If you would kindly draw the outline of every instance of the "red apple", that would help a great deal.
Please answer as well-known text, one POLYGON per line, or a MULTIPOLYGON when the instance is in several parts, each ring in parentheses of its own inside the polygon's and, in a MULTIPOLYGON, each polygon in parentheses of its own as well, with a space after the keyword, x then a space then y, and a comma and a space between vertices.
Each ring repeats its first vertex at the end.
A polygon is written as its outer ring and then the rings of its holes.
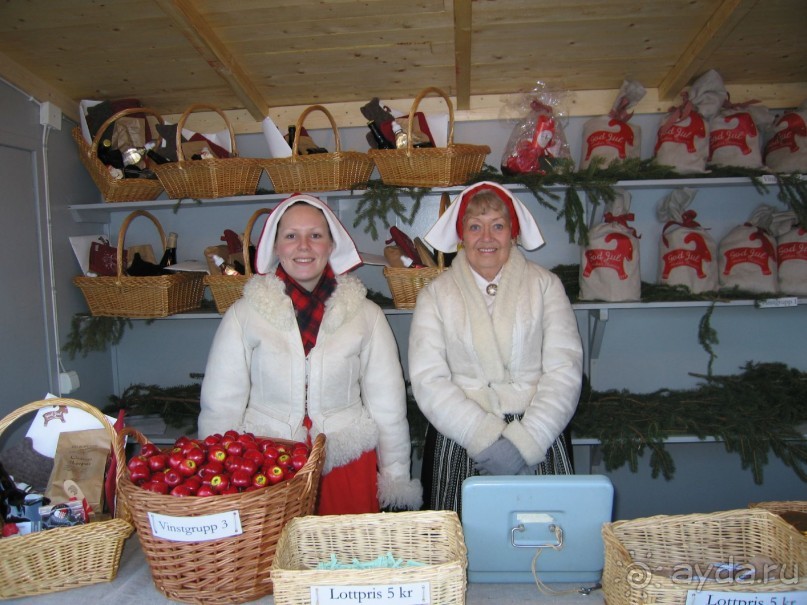
POLYGON ((195 474, 198 468, 197 464, 193 459, 185 458, 179 466, 175 469, 181 476, 185 477, 189 477, 195 474))
POLYGON ((169 490, 168 485, 164 482, 152 480, 153 481, 148 481, 141 486, 145 489, 154 493, 163 494, 168 494, 169 490))
POLYGON ((209 447, 208 452, 208 460, 216 460, 220 462, 225 461, 228 456, 227 452, 223 445, 218 444, 209 447))
POLYGON ((224 466, 220 461, 212 460, 199 467, 197 472, 198 476, 202 478, 203 482, 208 480, 215 475, 223 472, 224 466))
POLYGON ((168 454, 167 462, 167 466, 175 470, 182 462, 185 458, 180 448, 176 448, 168 454))
POLYGON ((251 460, 254 462, 260 467, 264 463, 265 455, 257 449, 247 449, 243 454, 243 458, 251 460))
POLYGON ((223 437, 228 439, 231 440, 237 440, 239 436, 238 432, 232 429, 231 429, 224 432, 223 437))
POLYGON ((170 487, 174 487, 178 485, 182 482, 183 478, 176 469, 169 469, 164 472, 164 480, 166 484, 170 487))
POLYGON ((238 469, 233 471, 231 475, 231 484, 238 488, 242 488, 246 487, 250 485, 252 481, 252 474, 242 469, 238 469))
POLYGON ((149 457, 148 460, 149 467, 153 472, 162 470, 166 468, 168 457, 166 454, 161 453, 157 453, 149 457))
POLYGON ((265 474, 270 485, 275 485, 283 480, 287 472, 282 466, 275 465, 270 467, 265 474))
POLYGON ((308 460, 308 456, 303 454, 295 454, 291 456, 290 464, 292 468, 296 471, 300 470, 304 466, 308 460))
POLYGON ((127 463, 127 468, 132 469, 138 467, 144 468, 148 469, 149 467, 147 458, 143 456, 138 455, 132 457, 127 463))
POLYGON ((210 478, 210 485, 213 490, 218 493, 223 493, 230 485, 230 480, 228 476, 223 474, 217 474, 210 478))
POLYGON ((287 453, 283 452, 277 457, 276 462, 277 466, 287 467, 285 468, 291 467, 291 455, 287 453))
POLYGON ((226 450, 228 455, 233 456, 240 456, 244 452, 245 448, 243 443, 236 441, 231 441, 225 445, 226 450))
POLYGON ((263 449, 264 457, 266 461, 273 461, 277 459, 281 452, 280 452, 275 445, 269 445, 263 449))
POLYGON ((147 481, 151 479, 151 473, 147 466, 138 466, 129 469, 129 477, 132 482, 136 485, 141 485, 147 481))
POLYGON ((209 447, 216 444, 220 443, 222 439, 222 435, 218 433, 214 433, 204 438, 203 443, 205 446, 209 447))
POLYGON ((149 457, 158 453, 160 453, 160 449, 155 444, 151 443, 147 443, 141 446, 140 455, 148 458, 149 457))
POLYGON ((241 457, 241 461, 238 469, 243 470, 252 475, 256 473, 260 467, 255 461, 247 458, 241 457))
POLYGON ((229 455, 224 461, 225 469, 231 472, 237 469, 241 468, 241 463, 243 459, 241 456, 229 455))
POLYGON ((227 495, 240 493, 240 489, 230 484, 225 488, 221 490, 220 494, 223 495, 227 495))
POLYGON ((171 495, 179 497, 186 497, 192 495, 191 490, 189 486, 184 484, 179 484, 171 489, 170 492, 171 495))
POLYGON ((207 485, 203 485, 196 491, 195 496, 200 497, 206 497, 215 495, 216 493, 211 486, 207 485))
POLYGON ((252 477, 252 486, 259 488, 265 487, 269 484, 267 476, 262 472, 256 472, 252 477))
POLYGON ((184 435, 179 437, 175 440, 174 447, 177 447, 181 449, 183 447, 189 442, 190 442, 190 438, 184 435))
POLYGON ((205 462, 207 458, 207 454, 205 450, 200 447, 192 448, 187 451, 185 455, 187 459, 193 460, 197 465, 201 465, 205 462))

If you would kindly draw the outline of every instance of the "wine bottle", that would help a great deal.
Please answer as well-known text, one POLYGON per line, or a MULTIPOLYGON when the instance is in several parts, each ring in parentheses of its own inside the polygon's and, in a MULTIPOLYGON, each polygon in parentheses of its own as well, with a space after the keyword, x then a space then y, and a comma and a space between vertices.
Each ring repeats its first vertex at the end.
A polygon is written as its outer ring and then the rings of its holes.
POLYGON ((103 139, 99 144, 97 148, 97 157, 102 163, 122 170, 124 166, 123 159, 121 152, 117 149, 112 149, 112 143, 110 139, 103 139))
POLYGON ((18 488, 16 484, 0 462, 0 499, 12 507, 21 508, 24 503, 26 492, 18 488))
POLYGON ((166 246, 165 250, 159 265, 162 269, 163 268, 177 264, 176 248, 178 235, 174 232, 170 232, 167 237, 166 246))
POLYGON ((213 261, 220 270, 222 274, 232 276, 241 275, 237 269, 232 265, 226 262, 221 256, 214 254, 212 257, 213 261))
MULTIPOLYGON (((287 141, 289 146, 293 151, 294 145, 296 134, 296 126, 290 124, 288 127, 287 141)), ((300 154, 302 150, 298 149, 297 153, 300 154)))
POLYGON ((146 143, 145 148, 147 157, 152 160, 155 164, 159 165, 171 162, 169 159, 155 151, 156 144, 153 141, 146 143))
POLYGON ((367 126, 375 142, 378 149, 395 149, 395 145, 386 139, 375 121, 371 120, 367 122, 367 126))
POLYGON ((131 264, 126 271, 126 274, 130 276, 157 276, 162 275, 165 273, 162 268, 158 265, 145 260, 141 256, 139 252, 135 252, 133 259, 131 264))

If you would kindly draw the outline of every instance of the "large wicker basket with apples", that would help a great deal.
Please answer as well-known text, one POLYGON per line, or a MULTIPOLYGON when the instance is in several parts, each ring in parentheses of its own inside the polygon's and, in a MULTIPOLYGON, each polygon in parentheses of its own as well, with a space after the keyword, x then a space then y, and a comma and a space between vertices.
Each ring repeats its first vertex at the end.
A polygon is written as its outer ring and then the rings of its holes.
POLYGON ((172 447, 162 450, 133 428, 125 428, 120 435, 120 439, 127 435, 139 443, 140 451, 129 459, 118 489, 133 517, 133 522, 156 585, 168 598, 184 602, 206 604, 230 604, 251 601, 273 592, 270 571, 278 540, 283 527, 294 517, 313 514, 325 456, 325 435, 318 435, 309 449, 307 444, 231 431, 202 440, 179 437, 172 447))

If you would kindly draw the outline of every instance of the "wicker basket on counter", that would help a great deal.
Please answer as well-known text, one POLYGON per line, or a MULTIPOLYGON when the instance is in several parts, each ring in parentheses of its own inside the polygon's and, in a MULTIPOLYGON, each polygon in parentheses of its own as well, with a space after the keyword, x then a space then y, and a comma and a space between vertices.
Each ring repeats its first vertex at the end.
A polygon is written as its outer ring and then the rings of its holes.
POLYGON ((292 520, 281 533, 272 567, 272 576, 275 583, 274 601, 276 605, 309 605, 312 601, 312 590, 318 587, 369 585, 417 584, 428 593, 421 602, 445 605, 460 605, 465 603, 467 553, 461 523, 454 511, 415 511, 407 512, 328 516, 307 516, 292 520), (386 556, 422 564, 358 569, 318 569, 319 564, 329 564, 334 556, 338 563, 349 566, 353 561, 370 562, 386 556))
MULTIPOLYGON (((208 605, 228 605, 256 600, 273 592, 272 564, 281 532, 287 523, 296 517, 313 514, 325 458, 325 435, 321 434, 315 438, 307 463, 292 478, 274 485, 236 494, 204 497, 179 497, 154 493, 137 486, 125 475, 120 481, 119 492, 132 514, 138 537, 156 587, 171 600, 208 605), (150 518, 154 514, 178 518, 225 514, 237 516, 242 533, 230 537, 204 541, 173 541, 155 536, 150 518)), ((148 443, 147 438, 134 429, 124 428, 119 438, 129 435, 142 445, 148 443)), ((275 442, 291 445, 290 441, 272 438, 275 442)))
POLYGON ((206 199, 255 194, 263 170, 253 158, 240 158, 237 153, 236 138, 231 124, 225 113, 213 105, 201 104, 194 104, 182 114, 177 124, 176 145, 178 161, 155 166, 154 171, 171 199, 193 198, 198 199, 206 199), (190 160, 185 159, 182 147, 182 129, 190 114, 203 109, 214 111, 223 119, 229 132, 231 148, 231 157, 190 160))
POLYGON ((244 275, 236 275, 213 274, 204 276, 204 284, 210 288, 216 308, 220 314, 224 314, 231 305, 242 296, 244 286, 252 276, 249 246, 251 235, 255 222, 260 216, 271 213, 271 209, 263 208, 254 212, 248 221, 243 237, 244 275))
POLYGON ((488 145, 454 144, 454 112, 450 98, 440 88, 428 87, 419 93, 412 104, 407 125, 407 147, 397 149, 369 149, 368 154, 377 167, 382 181, 388 185, 410 187, 445 187, 465 184, 472 177, 481 171, 486 157, 491 151, 488 145), (435 93, 444 99, 448 108, 449 118, 449 129, 446 147, 417 148, 412 147, 412 128, 417 108, 422 99, 429 93, 435 93))
POLYGON ((663 515, 604 524, 602 532, 605 548, 605 559, 602 582, 605 598, 609 605, 686 605, 688 590, 702 589, 731 592, 784 592, 807 589, 807 579, 798 571, 807 568, 807 539, 778 516, 768 511, 757 508, 703 514, 663 515), (780 566, 774 578, 737 581, 704 582, 697 574, 698 570, 707 571, 709 566, 727 563, 746 564, 754 556, 768 557, 780 566))
POLYGON ((326 116, 331 125, 334 135, 335 152, 303 155, 298 155, 298 144, 301 136, 295 137, 290 157, 259 159, 259 163, 266 171, 277 193, 314 192, 350 189, 366 186, 374 168, 373 160, 365 153, 354 151, 342 151, 340 135, 335 121, 331 113, 323 105, 314 105, 305 109, 297 119, 295 132, 301 133, 305 118, 313 111, 320 111, 326 116))
MULTIPOLYGON (((129 509, 118 501, 115 518, 76 526, 51 529, 30 534, 0 539, 0 599, 28 597, 110 581, 116 577, 125 540, 133 531, 129 509)), ((85 402, 73 399, 55 398, 33 402, 19 408, 0 421, 0 435, 16 420, 40 409, 55 406, 65 406, 89 413, 101 423, 111 439, 113 456, 116 463, 116 480, 119 485, 127 465, 122 443, 116 437, 115 430, 101 411, 85 402)))
MULTIPOLYGON (((79 127, 73 128, 71 134, 78 147, 80 160, 87 170, 101 193, 105 202, 115 202, 150 201, 157 198, 165 190, 162 184, 157 178, 115 178, 110 174, 109 167, 98 159, 98 147, 100 140, 107 128, 119 118, 135 114, 149 114, 155 116, 161 125, 165 122, 162 117, 155 109, 138 107, 125 109, 109 117, 97 131, 91 144, 87 143, 79 127)), ((161 141, 158 134, 157 145, 161 141)))
POLYGON ((120 226, 117 244, 117 276, 78 276, 73 278, 73 283, 82 290, 92 316, 139 318, 152 318, 163 317, 199 308, 204 294, 204 274, 199 272, 185 272, 177 271, 170 274, 155 276, 128 276, 123 273, 123 252, 125 248, 125 236, 131 222, 138 216, 145 216, 156 226, 164 250, 167 243, 164 231, 158 220, 147 211, 138 210, 129 214, 120 226))

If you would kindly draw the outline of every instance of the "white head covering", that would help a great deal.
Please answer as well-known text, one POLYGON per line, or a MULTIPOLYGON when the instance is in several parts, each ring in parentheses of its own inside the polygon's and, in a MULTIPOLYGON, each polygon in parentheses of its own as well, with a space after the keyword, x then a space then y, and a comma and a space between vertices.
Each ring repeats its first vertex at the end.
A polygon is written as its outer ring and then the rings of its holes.
POLYGON ((448 253, 455 252, 461 240, 458 230, 458 226, 467 205, 467 201, 475 194, 482 190, 490 190, 497 194, 505 203, 511 214, 511 223, 517 226, 517 243, 527 250, 534 250, 545 243, 535 220, 525 205, 502 186, 494 182, 484 181, 470 186, 465 189, 456 197, 443 214, 424 237, 426 241, 436 249, 448 253))
POLYGON ((303 194, 294 194, 279 204, 271 213, 263 229, 257 245, 255 265, 256 272, 263 274, 269 273, 279 263, 274 253, 274 246, 279 222, 282 216, 289 207, 298 202, 303 202, 322 210, 328 223, 329 229, 334 242, 334 248, 329 258, 329 263, 335 275, 343 274, 362 264, 362 260, 350 235, 334 213, 324 202, 312 196, 303 194))

